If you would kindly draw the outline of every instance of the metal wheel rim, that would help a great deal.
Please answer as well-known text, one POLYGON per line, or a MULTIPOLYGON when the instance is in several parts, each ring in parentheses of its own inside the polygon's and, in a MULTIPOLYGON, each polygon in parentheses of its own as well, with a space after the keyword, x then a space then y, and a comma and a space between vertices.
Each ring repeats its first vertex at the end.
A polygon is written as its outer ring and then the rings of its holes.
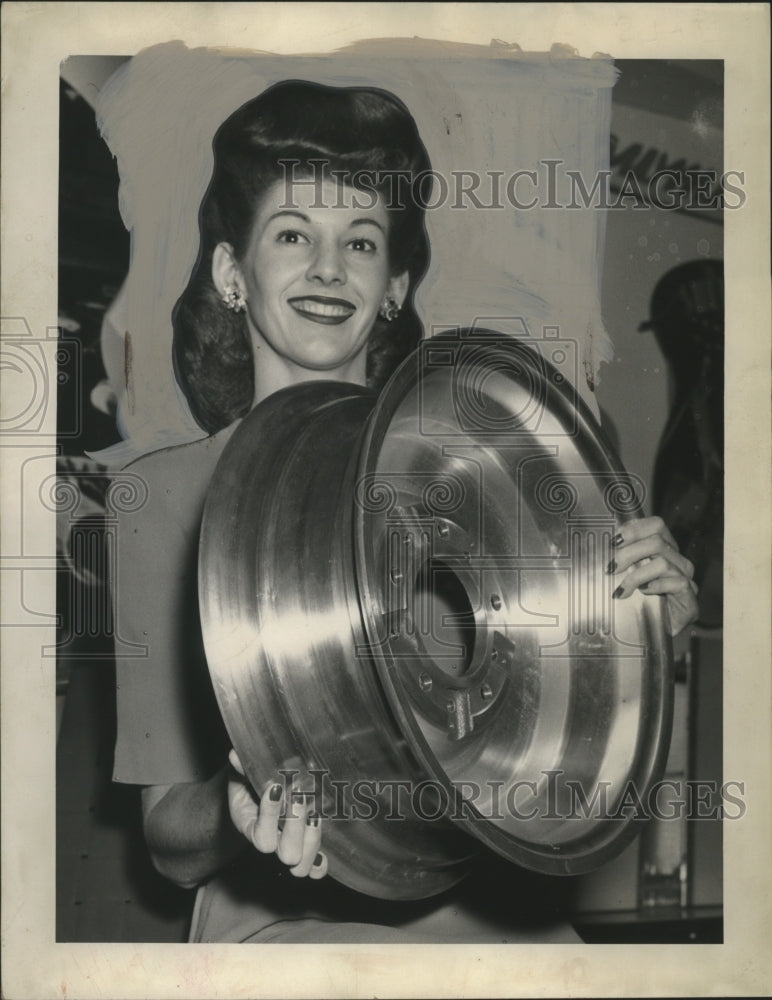
MULTIPOLYGON (((634 815, 596 821, 540 815, 538 823, 499 818, 458 783, 501 781, 502 756, 498 742, 490 771, 475 763, 479 733, 505 731, 510 707, 535 697, 538 712, 519 710, 511 750, 515 779, 526 784, 538 771, 558 771, 587 739, 602 747, 585 758, 582 766, 552 780, 538 776, 530 808, 567 812, 567 780, 583 781, 588 797, 607 773, 645 793, 664 767, 671 714, 671 658, 659 599, 636 597, 623 626, 646 646, 633 665, 641 678, 634 684, 608 662, 619 658, 619 642, 606 639, 600 655, 579 654, 580 633, 568 646, 568 688, 554 662, 532 657, 524 680, 514 683, 500 666, 507 655, 514 662, 523 637, 511 647, 513 628, 485 604, 495 593, 507 610, 511 596, 512 552, 491 569, 497 590, 474 559, 460 568, 455 556, 471 534, 461 506, 452 506, 452 466, 436 464, 450 433, 477 453, 504 493, 524 467, 503 462, 514 428, 526 449, 561 434, 571 459, 566 468, 554 463, 517 482, 518 489, 539 489, 547 539, 557 519, 571 520, 571 474, 582 473, 593 488, 579 496, 579 513, 604 522, 583 533, 607 553, 611 511, 597 509, 613 484, 625 488, 630 482, 601 439, 593 419, 546 359, 512 339, 480 334, 427 342, 400 369, 376 403, 365 391, 336 383, 311 383, 275 394, 246 417, 222 454, 207 502, 201 536, 200 599, 207 656, 223 718, 253 786, 260 788, 281 768, 296 768, 321 810, 331 875, 352 888, 382 898, 421 898, 439 893, 462 878, 479 842, 531 870, 568 875, 593 869, 619 852, 637 831, 634 815), (471 649, 452 671, 437 667, 438 643, 408 646, 389 602, 391 571, 406 568, 385 559, 384 540, 393 528, 414 539, 422 517, 432 536, 432 550, 416 548, 425 573, 408 575, 410 587, 436 597, 435 579, 445 579, 466 608, 471 649), (351 784, 362 778, 428 789, 428 800, 408 801, 398 822, 384 818, 385 800, 376 794, 377 812, 367 820, 353 818, 350 799, 341 814, 318 772, 351 784), (600 691, 613 738, 587 722, 589 707, 600 691), (413 442, 403 427, 428 415, 440 429, 413 442), (452 702, 460 735, 438 725, 438 698, 452 702), (484 428, 463 426, 482 399, 490 418, 484 428), (486 726, 477 723, 486 686, 494 709, 486 726), (379 506, 376 486, 412 503, 379 506), (430 364, 437 351, 455 352, 452 367, 430 364), (407 443, 412 449, 407 467, 388 468, 407 443), (427 491, 426 471, 436 475, 434 502, 427 491), (308 636, 312 621, 325 637, 308 636), (462 386, 461 405, 449 397, 462 386), (308 529, 316 516, 324 526, 308 529), (491 669, 492 648, 500 662, 491 669)), ((630 497, 612 513, 617 521, 640 515, 630 497)), ((597 579, 586 585, 588 593, 603 594, 597 579)), ((500 499, 490 504, 494 521, 501 507, 500 499)))
MULTIPOLYGON (((604 569, 614 554, 610 540, 625 521, 641 516, 642 485, 629 476, 604 439, 596 421, 573 388, 573 384, 549 361, 550 343, 535 351, 534 346, 490 331, 461 331, 432 339, 402 366, 380 398, 365 432, 358 471, 359 501, 356 506, 358 579, 372 656, 384 682, 384 690, 424 772, 444 789, 449 812, 460 826, 509 860, 548 875, 590 872, 618 854, 640 830, 641 808, 652 786, 663 775, 672 724, 672 646, 667 632, 663 599, 637 594, 625 602, 613 602, 613 587, 604 569), (480 706, 479 692, 496 697, 496 674, 482 670, 480 649, 472 650, 467 678, 445 678, 402 633, 391 642, 388 636, 399 602, 389 605, 394 569, 409 578, 400 564, 385 573, 373 548, 373 538, 382 537, 391 516, 395 533, 415 539, 423 514, 432 534, 431 549, 458 573, 474 617, 475 648, 481 632, 490 631, 491 607, 484 611, 475 599, 484 591, 506 601, 502 588, 474 586, 475 556, 459 571, 459 541, 469 542, 469 533, 459 529, 452 479, 460 477, 458 462, 424 478, 421 474, 441 452, 471 444, 475 457, 492 448, 496 456, 518 450, 523 469, 546 441, 568 452, 555 462, 546 459, 529 477, 543 516, 576 521, 579 551, 561 554, 571 562, 587 555, 585 546, 596 545, 580 583, 611 613, 611 631, 622 636, 588 635, 584 629, 571 642, 569 653, 575 675, 569 686, 589 685, 592 697, 601 696, 610 682, 627 687, 615 701, 607 689, 605 711, 622 737, 571 770, 571 758, 584 739, 603 737, 592 724, 592 706, 587 697, 571 698, 554 683, 550 692, 553 721, 562 708, 572 732, 560 747, 561 734, 539 734, 536 719, 530 743, 521 738, 520 753, 541 753, 535 767, 521 767, 514 779, 519 792, 530 793, 528 782, 536 782, 536 794, 510 806, 499 790, 496 801, 475 799, 476 790, 507 775, 489 775, 483 779, 437 741, 436 705, 446 703, 448 736, 458 738, 459 717, 480 706), (423 420, 431 446, 418 452, 417 475, 411 484, 409 432, 406 439, 394 425, 401 420, 412 430, 423 420), (473 684, 478 693, 477 706, 458 709, 473 684), (416 510, 405 513, 404 494, 423 497, 416 510), (440 386, 431 412, 429 378, 437 378, 440 386), (487 411, 484 394, 492 392, 488 381, 499 382, 487 411), (629 639, 642 645, 641 655, 630 655, 629 639), (628 674, 639 671, 641 681, 631 689, 628 674), (395 453, 399 457, 397 470, 388 466, 395 453), (391 510, 384 510, 383 495, 389 495, 391 510), (432 681, 428 699, 422 688, 432 681), (432 489, 436 502, 425 503, 432 489)), ((509 561, 495 547, 479 560, 488 569, 509 561)), ((518 656, 505 641, 498 651, 518 656)), ((542 674, 551 657, 542 657, 542 674)), ((526 497, 533 513, 533 496, 526 497)))

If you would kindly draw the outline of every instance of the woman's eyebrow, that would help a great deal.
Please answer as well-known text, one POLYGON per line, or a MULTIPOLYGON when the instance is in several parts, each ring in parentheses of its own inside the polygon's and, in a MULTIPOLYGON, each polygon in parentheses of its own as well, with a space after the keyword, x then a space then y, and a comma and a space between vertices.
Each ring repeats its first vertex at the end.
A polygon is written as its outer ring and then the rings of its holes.
POLYGON ((265 223, 266 225, 275 219, 288 216, 297 218, 306 223, 310 224, 310 218, 306 215, 299 211, 290 209, 284 209, 276 212, 269 216, 265 223))
POLYGON ((383 234, 385 237, 386 232, 382 224, 373 218, 366 217, 364 218, 358 218, 352 221, 349 228, 365 225, 375 225, 383 234))
MULTIPOLYGON (((272 221, 278 218, 293 217, 311 225, 312 221, 310 217, 300 211, 292 209, 283 209, 271 214, 265 221, 266 226, 272 221)), ((354 219, 350 224, 349 228, 367 225, 372 225, 379 229, 385 237, 386 231, 383 225, 374 218, 368 217, 354 219)))

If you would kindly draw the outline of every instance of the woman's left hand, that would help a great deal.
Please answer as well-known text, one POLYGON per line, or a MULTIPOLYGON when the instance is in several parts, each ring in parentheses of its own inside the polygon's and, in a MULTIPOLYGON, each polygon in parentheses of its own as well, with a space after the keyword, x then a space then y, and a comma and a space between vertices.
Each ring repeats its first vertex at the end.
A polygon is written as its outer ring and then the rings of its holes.
POLYGON ((619 583, 612 596, 618 599, 629 598, 637 588, 647 595, 656 594, 666 595, 671 635, 677 635, 698 616, 697 586, 693 579, 694 568, 691 562, 679 553, 677 543, 660 517, 649 517, 625 523, 614 538, 614 556, 606 571, 614 574, 619 583))
POLYGON ((313 811, 313 799, 292 788, 286 790, 279 776, 265 785, 258 801, 244 773, 244 769, 234 749, 228 754, 232 770, 229 776, 227 797, 231 821, 237 830, 262 854, 275 854, 288 868, 293 876, 320 879, 327 873, 328 863, 327 855, 321 851, 321 833, 320 816, 313 811))

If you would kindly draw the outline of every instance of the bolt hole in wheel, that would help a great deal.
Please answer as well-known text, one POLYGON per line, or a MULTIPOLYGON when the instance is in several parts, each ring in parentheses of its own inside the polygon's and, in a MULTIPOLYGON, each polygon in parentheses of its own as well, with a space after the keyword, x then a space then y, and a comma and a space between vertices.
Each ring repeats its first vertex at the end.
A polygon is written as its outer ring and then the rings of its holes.
POLYGON ((642 795, 664 768, 672 707, 672 663, 659 598, 612 602, 605 567, 619 522, 640 515, 626 475, 604 444, 593 418, 567 384, 556 385, 538 342, 528 345, 490 333, 464 331, 427 341, 405 362, 376 401, 367 391, 337 383, 310 383, 275 394, 251 412, 229 440, 215 475, 204 515, 199 563, 202 621, 210 673, 226 726, 252 783, 259 788, 290 760, 306 776, 322 772, 344 789, 342 814, 324 825, 331 876, 362 892, 386 898, 419 898, 439 893, 464 875, 469 857, 484 846, 536 872, 571 874, 595 868, 620 851, 636 832, 632 818, 578 810, 605 786, 611 811, 630 781, 642 795), (397 823, 379 789, 401 782, 407 788, 433 788, 448 805, 447 813, 430 822, 410 797, 397 823), (376 807, 365 820, 352 814, 349 790, 370 781, 376 807))

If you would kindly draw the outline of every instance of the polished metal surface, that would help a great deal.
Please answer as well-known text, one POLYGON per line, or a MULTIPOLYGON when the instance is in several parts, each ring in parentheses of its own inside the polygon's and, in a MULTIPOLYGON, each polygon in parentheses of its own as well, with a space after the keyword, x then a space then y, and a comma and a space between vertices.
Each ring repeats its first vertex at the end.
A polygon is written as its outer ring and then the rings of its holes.
POLYGON ((434 895, 460 879, 481 842, 523 866, 548 873, 576 873, 596 867, 621 850, 636 831, 635 807, 664 767, 672 707, 671 659, 659 597, 612 600, 613 578, 604 573, 620 523, 639 515, 638 483, 613 460, 558 365, 566 350, 478 333, 427 340, 397 373, 376 402, 365 390, 337 383, 310 383, 275 394, 255 409, 234 433, 217 468, 205 510, 200 553, 200 601, 208 661, 223 717, 251 782, 259 789, 281 770, 296 771, 324 816, 324 844, 333 877, 369 895, 407 899, 434 895))

